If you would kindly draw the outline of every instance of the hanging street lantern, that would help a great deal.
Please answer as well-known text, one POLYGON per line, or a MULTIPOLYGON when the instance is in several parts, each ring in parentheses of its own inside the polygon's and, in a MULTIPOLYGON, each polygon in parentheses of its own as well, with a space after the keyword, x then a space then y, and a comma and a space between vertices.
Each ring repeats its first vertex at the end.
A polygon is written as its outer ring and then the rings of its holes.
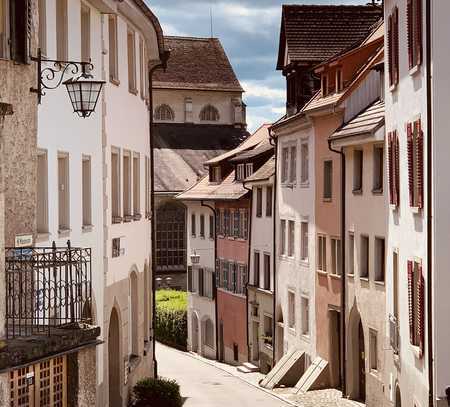
POLYGON ((190 255, 191 263, 194 265, 196 265, 200 263, 200 255, 197 255, 195 251, 194 252, 194 253, 190 255))
POLYGON ((95 68, 91 62, 64 61, 52 60, 44 58, 40 48, 38 48, 37 56, 30 59, 37 63, 37 78, 38 80, 37 87, 29 89, 30 91, 37 94, 39 105, 43 96, 46 94, 46 90, 52 90, 58 88, 61 84, 65 85, 75 113, 84 118, 89 117, 95 110, 98 100, 100 94, 105 81, 95 81, 90 73, 95 68), (70 74, 74 76, 64 81, 66 74, 70 74), (41 67, 43 63, 50 63, 50 66, 41 67), (75 76, 81 72, 81 76, 75 77, 75 76))

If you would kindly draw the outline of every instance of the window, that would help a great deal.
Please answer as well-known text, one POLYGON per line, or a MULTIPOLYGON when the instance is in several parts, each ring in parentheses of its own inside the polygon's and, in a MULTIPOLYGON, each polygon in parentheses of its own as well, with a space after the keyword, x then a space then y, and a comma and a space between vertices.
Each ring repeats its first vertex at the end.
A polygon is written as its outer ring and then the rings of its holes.
POLYGON ((407 0, 407 31, 409 66, 409 70, 416 66, 420 65, 422 61, 422 0, 407 0))
POLYGON ((255 287, 259 287, 260 283, 260 253, 256 251, 254 253, 254 263, 253 272, 254 274, 253 279, 253 283, 255 287))
POLYGON ((155 120, 166 121, 173 121, 175 116, 173 111, 171 107, 166 104, 162 104, 156 107, 154 116, 155 120))
POLYGON ((272 340, 273 336, 273 318, 267 315, 264 315, 264 343, 267 345, 272 346, 273 344, 272 340))
POLYGON ((193 108, 192 102, 192 98, 188 97, 189 98, 185 98, 185 122, 191 123, 193 121, 192 106, 193 108))
POLYGON ((368 279, 369 275, 369 240, 368 236, 361 235, 360 242, 360 277, 368 279))
POLYGON ((248 237, 248 210, 246 209, 242 210, 241 209, 240 217, 241 227, 240 225, 241 238, 246 240, 248 237))
POLYGON ((354 264, 355 260, 354 257, 355 249, 354 234, 355 233, 351 232, 348 235, 348 274, 350 275, 354 275, 354 264))
POLYGON ((112 238, 112 256, 113 258, 118 257, 121 255, 121 251, 120 238, 112 238))
POLYGON ((369 329, 369 356, 370 370, 375 371, 379 370, 378 369, 378 362, 377 341, 377 333, 374 329, 369 329))
POLYGON ((328 75, 326 74, 322 74, 321 79, 321 87, 322 97, 326 97, 328 93, 328 75))
POLYGON ((289 257, 293 257, 294 256, 295 244, 295 225, 294 221, 288 221, 288 255, 289 257))
POLYGON ((388 36, 387 40, 388 46, 388 57, 389 79, 389 83, 391 87, 396 86, 399 80, 399 41, 398 8, 394 7, 388 19, 388 36))
POLYGON ((377 193, 381 193, 383 190, 383 177, 384 155, 384 149, 382 145, 374 146, 373 155, 374 168, 373 171, 373 192, 377 193))
POLYGON ((9 26, 8 9, 7 10, 8 3, 4 0, 0 0, 0 58, 8 58, 8 45, 9 29, 8 24, 9 26))
POLYGON ((240 181, 244 180, 245 176, 245 164, 238 164, 236 167, 236 180, 239 181, 240 181))
POLYGON ((211 105, 205 105, 207 106, 203 107, 200 113, 200 120, 203 121, 219 121, 219 114, 218 109, 211 105))
POLYGON ((200 237, 204 238, 205 236, 205 218, 204 214, 201 214, 200 217, 200 237))
POLYGON ((224 212, 224 234, 225 236, 229 236, 232 234, 231 227, 230 211, 229 209, 225 209, 224 212))
POLYGON ((252 175, 253 173, 253 163, 247 163, 245 166, 245 176, 246 178, 252 175))
POLYGON ((341 253, 341 243, 340 239, 332 238, 331 241, 331 251, 332 271, 331 269, 332 274, 341 276, 342 272, 341 253))
POLYGON ((67 4, 67 0, 60 0, 56 2, 56 33, 57 59, 61 61, 68 61, 68 25, 67 4))
MULTIPOLYGON (((46 12, 46 6, 47 0, 38 0, 39 24, 39 33, 38 31, 39 38, 38 40, 39 46, 43 55, 47 55, 47 35, 46 12)), ((1 55, 1 38, 0 41, 0 57, 1 55)), ((2 8, 2 1, 0 1, 0 9, 2 8)), ((0 28, 1 27, 1 21, 1 16, 0 18, 0 28)), ((2 32, 1 28, 0 29, 0 37, 2 32)), ((0 10, 0 16, 3 14, 0 10)))
POLYGON ((198 271, 197 275, 198 279, 198 295, 200 296, 204 296, 204 269, 202 268, 200 268, 196 271, 198 271))
POLYGON ((195 213, 192 213, 191 216, 191 234, 194 238, 196 235, 196 217, 195 213))
POLYGON ((408 297, 409 319, 410 343, 415 346, 419 347, 421 352, 419 356, 423 357, 424 341, 424 331, 425 327, 424 322, 425 302, 425 281, 424 279, 421 260, 408 260, 408 297))
POLYGON ((145 99, 146 91, 146 64, 144 56, 144 43, 142 37, 139 37, 139 65, 140 87, 140 95, 142 99, 145 99))
POLYGON ((120 200, 121 202, 120 194, 121 196, 120 187, 120 154, 118 149, 112 149, 111 156, 111 197, 112 205, 111 203, 112 215, 112 223, 118 223, 122 221, 121 215, 121 211, 120 200))
POLYGON ((332 198, 332 170, 333 164, 331 160, 326 160, 328 161, 324 161, 324 183, 323 198, 326 200, 331 200, 332 198))
POLYGON ((294 329, 295 329, 296 322, 295 309, 296 311, 295 300, 295 295, 292 291, 288 291, 288 324, 289 328, 294 329))
POLYGON ((88 226, 92 225, 92 212, 91 181, 91 160, 90 156, 83 156, 82 161, 82 206, 83 226, 88 226))
POLYGON ((407 123, 407 141, 408 163, 409 198, 410 206, 412 207, 423 208, 423 202, 424 172, 423 165, 424 167, 423 157, 424 153, 423 148, 423 133, 421 127, 421 121, 420 119, 412 123, 407 123))
POLYGON ((356 193, 360 193, 362 192, 363 184, 363 151, 361 150, 354 150, 353 153, 353 192, 356 193))
POLYGON ((214 325, 212 321, 208 318, 205 322, 205 345, 211 348, 214 348, 214 325))
POLYGON ((141 215, 140 214, 140 153, 133 153, 133 214, 135 220, 139 220, 141 215))
POLYGON ((393 251, 392 255, 393 255, 392 259, 393 273, 393 314, 397 321, 398 320, 399 314, 399 283, 398 262, 398 253, 397 251, 393 251))
POLYGON ((145 160, 145 216, 149 219, 151 215, 150 210, 150 170, 151 166, 150 165, 150 159, 146 155, 145 160))
POLYGON ((308 222, 302 221, 301 224, 301 260, 306 261, 308 261, 308 250, 309 252, 308 243, 308 231, 309 227, 308 226, 308 222))
POLYGON ((286 183, 288 179, 288 175, 289 157, 289 148, 286 147, 282 149, 282 154, 281 167, 282 165, 281 172, 281 181, 282 183, 286 183))
POLYGON ((109 74, 110 80, 114 81, 118 81, 118 55, 117 32, 117 17, 114 15, 109 15, 108 18, 109 42, 109 74))
POLYGON ((272 186, 267 186, 266 189, 266 217, 271 217, 272 215, 272 206, 273 194, 273 190, 272 186))
POLYGON ((287 88, 286 86, 287 94, 287 104, 290 108, 296 106, 296 78, 295 74, 292 74, 287 77, 287 88))
POLYGON ((210 239, 214 239, 214 216, 210 215, 212 216, 209 216, 209 237, 210 239))
POLYGON ((342 74, 342 70, 341 69, 337 69, 336 72, 336 92, 340 92, 343 88, 342 74))
POLYGON ((29 40, 31 33, 30 31, 31 27, 29 19, 29 8, 31 5, 29 1, 5 0, 0 0, 0 58, 9 58, 20 63, 29 63, 29 40))
POLYGON ((309 147, 308 142, 302 142, 301 145, 301 183, 304 184, 308 182, 309 180, 309 147))
POLYGON ((81 61, 90 61, 91 56, 90 41, 90 8, 82 2, 81 7, 81 61))
POLYGON ((280 243, 281 241, 280 248, 280 253, 281 255, 285 255, 286 253, 286 220, 281 220, 280 227, 280 243))
POLYGON ((127 34, 127 46, 128 68, 128 87, 130 92, 135 94, 137 93, 136 84, 136 61, 135 38, 135 32, 128 27, 127 34))
POLYGON ((393 131, 388 133, 388 153, 389 185, 389 197, 391 205, 399 206, 399 199, 400 195, 399 178, 400 171, 399 166, 399 142, 397 132, 393 131))
POLYGON ((123 154, 123 212, 125 221, 130 221, 132 213, 131 210, 131 155, 129 151, 124 151, 123 154))
POLYGON ((221 174, 221 167, 219 166, 212 166, 214 167, 210 167, 209 173, 210 177, 210 182, 217 183, 221 182, 222 179, 221 174))
POLYGON ((264 256, 264 286, 263 286, 265 290, 270 290, 271 288, 271 271, 270 273, 271 266, 270 259, 270 255, 265 253, 264 256))
POLYGON ((302 314, 301 315, 302 318, 301 323, 301 331, 302 335, 308 336, 309 334, 309 327, 310 321, 309 311, 310 313, 309 306, 309 299, 305 297, 301 297, 301 310, 302 314))
POLYGON ((242 233, 240 229, 241 227, 241 222, 240 217, 241 219, 241 214, 240 210, 235 210, 233 214, 233 236, 236 238, 240 238, 242 233))
POLYGON ((321 271, 326 272, 327 268, 326 262, 327 264, 326 245, 326 236, 318 236, 318 270, 321 271))
POLYGON ((384 282, 385 278, 385 239, 376 237, 375 240, 375 281, 384 282))
POLYGON ((256 217, 262 217, 262 189, 263 188, 260 187, 256 188, 256 217))
POLYGON ((290 146, 290 159, 289 178, 289 182, 291 183, 295 183, 296 181, 296 166, 297 154, 297 150, 296 146, 292 146, 291 148, 290 146))
POLYGON ((69 155, 65 153, 58 153, 58 201, 59 221, 59 225, 58 230, 61 232, 70 230, 70 209, 69 186, 69 155))
POLYGON ((43 234, 48 233, 48 167, 47 150, 39 150, 37 157, 37 206, 36 210, 37 214, 37 230, 38 234, 43 234))

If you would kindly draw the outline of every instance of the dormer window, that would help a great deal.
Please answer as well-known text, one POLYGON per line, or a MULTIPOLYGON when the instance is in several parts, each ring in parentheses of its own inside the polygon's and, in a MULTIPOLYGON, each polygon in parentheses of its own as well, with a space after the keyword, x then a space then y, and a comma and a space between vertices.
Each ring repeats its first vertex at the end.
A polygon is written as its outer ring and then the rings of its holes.
POLYGON ((238 181, 242 181, 245 177, 245 164, 238 164, 236 167, 236 180, 238 181))
POLYGON ((211 105, 207 105, 201 110, 200 115, 200 120, 203 121, 219 121, 220 117, 217 108, 211 105))
POLYGON ((342 71, 341 69, 337 69, 336 72, 336 91, 337 93, 341 91, 343 89, 342 76, 342 71))
POLYGON ((328 93, 328 75, 326 74, 322 74, 321 79, 321 87, 322 97, 326 97, 328 93))
POLYGON ((154 115, 155 120, 168 121, 173 121, 174 119, 174 113, 170 106, 166 104, 162 104, 155 108, 155 117, 154 115))
POLYGON ((221 177, 221 167, 219 166, 212 166, 214 167, 210 167, 209 175, 210 179, 210 182, 217 183, 221 182, 222 178, 221 177))
POLYGON ((246 178, 252 175, 253 173, 253 163, 247 163, 245 166, 245 176, 246 178))

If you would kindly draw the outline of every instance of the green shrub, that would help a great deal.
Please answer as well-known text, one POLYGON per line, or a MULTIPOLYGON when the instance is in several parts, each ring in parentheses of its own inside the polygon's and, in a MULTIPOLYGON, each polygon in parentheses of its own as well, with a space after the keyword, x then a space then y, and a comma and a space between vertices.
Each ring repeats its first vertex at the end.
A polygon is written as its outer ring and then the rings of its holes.
POLYGON ((158 290, 156 294, 156 314, 155 335, 157 340, 168 345, 185 350, 187 347, 187 293, 173 290, 158 290))
POLYGON ((137 382, 133 389, 132 398, 133 396, 133 401, 132 405, 135 407, 181 407, 183 404, 182 398, 180 392, 180 387, 175 380, 160 378, 155 379, 151 378, 146 378, 137 382))

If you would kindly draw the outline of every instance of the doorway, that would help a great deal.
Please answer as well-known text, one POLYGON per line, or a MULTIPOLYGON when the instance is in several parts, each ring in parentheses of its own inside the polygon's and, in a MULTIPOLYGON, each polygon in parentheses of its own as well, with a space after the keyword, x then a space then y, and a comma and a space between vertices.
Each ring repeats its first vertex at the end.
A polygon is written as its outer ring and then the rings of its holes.
POLYGON ((120 332, 119 318, 116 309, 113 307, 110 318, 108 337, 108 366, 109 388, 109 407, 121 407, 122 405, 121 393, 120 372, 120 332))
POLYGON ((330 349, 329 348, 330 370, 330 383, 331 387, 336 388, 341 388, 341 313, 337 310, 329 310, 329 329, 330 339, 329 343, 330 349))
POLYGON ((349 365, 347 371, 348 377, 349 395, 352 399, 365 402, 366 396, 366 365, 364 331, 359 311, 355 303, 352 308, 349 318, 349 326, 347 350, 349 365))

